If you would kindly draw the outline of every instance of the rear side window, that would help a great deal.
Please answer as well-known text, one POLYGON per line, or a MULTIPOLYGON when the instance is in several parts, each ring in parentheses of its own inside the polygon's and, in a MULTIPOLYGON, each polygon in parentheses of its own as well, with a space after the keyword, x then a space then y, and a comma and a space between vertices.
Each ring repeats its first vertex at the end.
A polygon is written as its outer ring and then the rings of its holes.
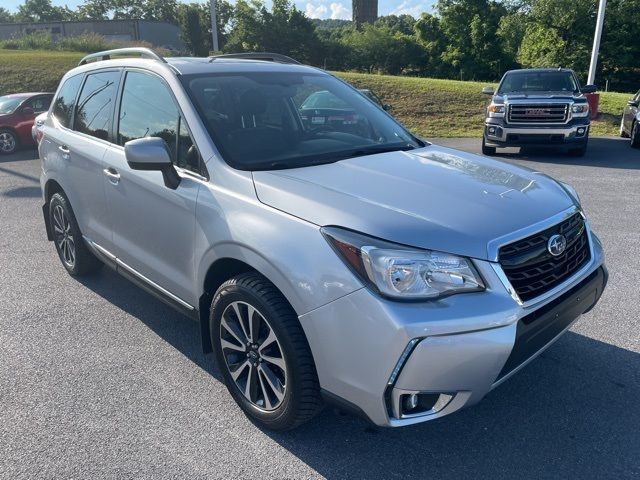
POLYGON ((103 140, 108 140, 113 117, 115 99, 120 75, 120 71, 111 71, 90 74, 88 75, 79 98, 74 121, 74 130, 90 135, 103 140))
POLYGON ((54 103, 53 114, 59 123, 63 126, 69 128, 71 123, 71 119, 75 100, 82 81, 82 75, 77 75, 67 79, 63 84, 54 103))
POLYGON ((122 145, 131 140, 146 137, 158 137, 163 139, 168 145, 173 163, 178 166, 200 174, 200 156, 194 144, 184 121, 169 90, 163 81, 158 77, 140 72, 130 71, 126 76, 122 96, 119 116, 118 137, 118 143, 122 145))

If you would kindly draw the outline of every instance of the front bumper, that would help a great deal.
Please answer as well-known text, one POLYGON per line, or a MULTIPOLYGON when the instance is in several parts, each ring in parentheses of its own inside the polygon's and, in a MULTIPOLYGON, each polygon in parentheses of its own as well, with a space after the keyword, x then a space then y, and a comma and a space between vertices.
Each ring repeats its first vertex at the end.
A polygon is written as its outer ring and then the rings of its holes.
POLYGON ((416 303, 391 302, 378 297, 364 288, 301 316, 300 320, 312 349, 321 386, 333 398, 359 411, 376 424, 383 426, 403 426, 438 418, 478 402, 493 388, 516 372, 552 343, 583 313, 594 307, 603 291, 607 276, 601 245, 594 234, 590 234, 592 254, 590 263, 564 283, 557 293, 533 305, 517 303, 507 290, 493 262, 474 261, 487 286, 487 291, 450 296, 434 302, 416 303), (405 396, 418 392, 429 404, 415 414, 403 412, 401 405, 405 396))
POLYGON ((590 119, 586 118, 576 118, 564 125, 532 124, 510 124, 499 118, 487 118, 485 122, 484 135, 486 145, 495 147, 526 146, 579 146, 587 143, 590 125, 590 119))

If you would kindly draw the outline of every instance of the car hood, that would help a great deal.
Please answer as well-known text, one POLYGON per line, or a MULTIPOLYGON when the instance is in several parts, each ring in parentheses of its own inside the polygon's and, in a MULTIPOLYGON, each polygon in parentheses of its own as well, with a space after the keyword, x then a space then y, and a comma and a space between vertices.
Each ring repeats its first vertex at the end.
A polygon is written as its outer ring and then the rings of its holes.
POLYGON ((424 148, 407 152, 393 152, 354 158, 330 164, 285 170, 253 172, 253 176, 258 199, 265 204, 320 226, 340 226, 390 241, 421 248, 438 250, 483 259, 489 258, 487 246, 490 241, 549 218, 573 205, 572 199, 558 183, 544 174, 483 157, 432 145, 424 148))
POLYGON ((557 92, 549 91, 547 92, 516 92, 500 95, 496 95, 496 100, 507 102, 517 100, 539 100, 560 99, 573 100, 571 99, 585 98, 580 94, 575 96, 572 92, 560 91, 557 92))

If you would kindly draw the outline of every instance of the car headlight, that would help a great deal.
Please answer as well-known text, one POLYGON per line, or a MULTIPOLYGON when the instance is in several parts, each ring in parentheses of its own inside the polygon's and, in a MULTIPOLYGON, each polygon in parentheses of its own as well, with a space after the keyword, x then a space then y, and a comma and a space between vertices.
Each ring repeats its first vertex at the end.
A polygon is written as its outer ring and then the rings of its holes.
POLYGON ((581 204, 579 196, 577 192, 574 187, 568 184, 563 182, 559 182, 560 184, 567 193, 574 201, 574 202, 577 206, 581 206, 581 204))
POLYGON ((505 106, 502 104, 493 104, 493 103, 489 105, 488 109, 489 113, 499 115, 504 115, 505 110, 505 106))
POLYGON ((485 285, 470 259, 437 251, 416 249, 394 244, 336 227, 323 227, 321 231, 330 244, 346 264, 369 286, 384 296, 402 300, 427 300, 457 293, 483 291, 485 285))
POLYGON ((575 117, 576 116, 585 116, 589 111, 589 106, 588 102, 583 104, 576 104, 572 105, 571 110, 575 117))

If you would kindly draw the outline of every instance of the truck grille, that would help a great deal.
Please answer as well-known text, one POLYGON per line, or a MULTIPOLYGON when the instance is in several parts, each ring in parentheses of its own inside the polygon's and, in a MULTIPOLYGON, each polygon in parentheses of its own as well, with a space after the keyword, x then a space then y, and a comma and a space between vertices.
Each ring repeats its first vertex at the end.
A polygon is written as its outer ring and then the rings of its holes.
POLYGON ((512 123, 565 123, 568 117, 569 105, 565 103, 549 103, 547 104, 510 104, 508 112, 508 121, 512 123))
POLYGON ((499 261, 508 279, 522 301, 528 301, 548 291, 568 278, 590 260, 590 247, 583 217, 577 213, 568 219, 544 231, 500 248, 499 253, 499 261), (567 240, 565 252, 558 256, 552 256, 547 247, 550 238, 556 234, 563 235, 567 240))

